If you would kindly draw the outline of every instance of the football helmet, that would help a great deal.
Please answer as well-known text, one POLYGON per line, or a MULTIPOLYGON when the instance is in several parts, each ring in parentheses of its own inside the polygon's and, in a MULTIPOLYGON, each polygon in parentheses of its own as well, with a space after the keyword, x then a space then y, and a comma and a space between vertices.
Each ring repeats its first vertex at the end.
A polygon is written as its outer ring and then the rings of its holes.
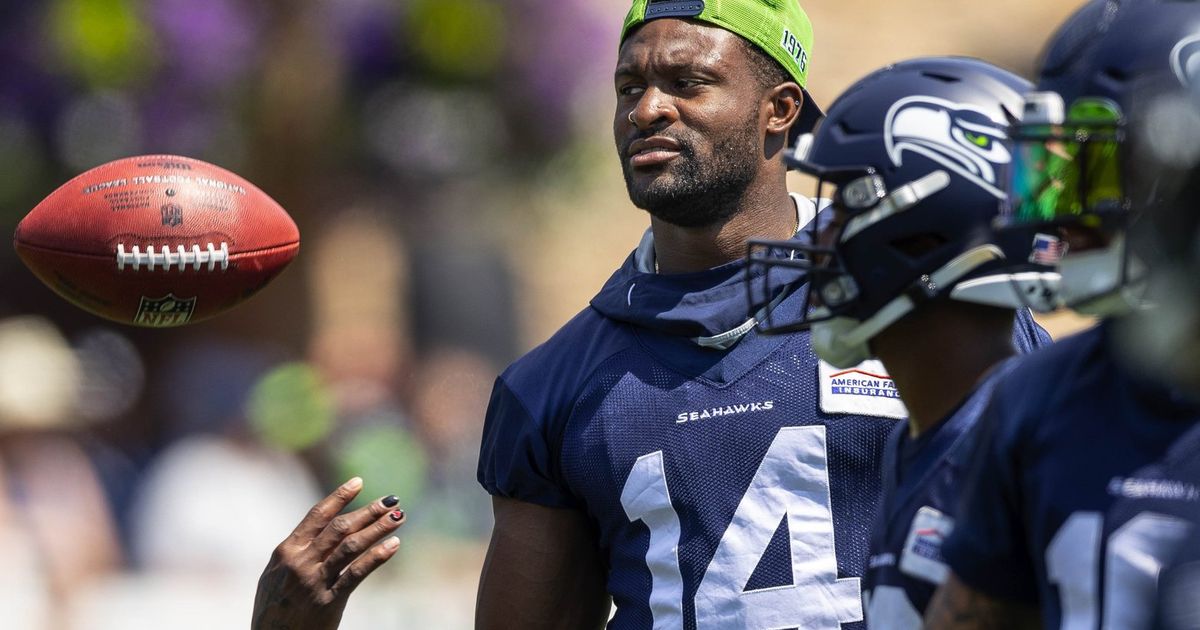
POLYGON ((811 328, 813 348, 821 358, 837 367, 851 367, 871 357, 867 342, 923 302, 943 297, 1001 307, 1052 307, 1056 275, 1050 266, 1030 263, 1035 235, 1014 230, 998 240, 991 227, 1006 199, 1004 187, 1012 157, 1006 129, 1020 111, 1029 83, 1013 74, 978 60, 954 57, 916 59, 884 68, 859 81, 834 102, 814 134, 801 137, 788 164, 818 179, 818 197, 831 186, 833 209, 810 224, 809 233, 788 242, 754 241, 750 246, 750 268, 803 268, 808 274, 804 307, 788 320, 775 310, 759 318, 764 332, 779 333, 811 328))
POLYGON ((1176 121, 1164 120, 1161 109, 1173 98, 1185 99, 1200 72, 1200 2, 1193 0, 1092 0, 1069 19, 1051 40, 1041 59, 1037 91, 1028 95, 1019 121, 1013 127, 1014 158, 1009 187, 1011 202, 999 224, 1027 229, 1031 226, 1066 226, 1090 231, 1102 245, 1062 256, 1060 297, 1066 306, 1085 314, 1101 316, 1119 314, 1140 303, 1147 268, 1127 247, 1126 228, 1161 193, 1154 174, 1137 167, 1149 157, 1143 153, 1154 145, 1149 136, 1160 135, 1160 146, 1178 144, 1180 136, 1170 132, 1176 121))

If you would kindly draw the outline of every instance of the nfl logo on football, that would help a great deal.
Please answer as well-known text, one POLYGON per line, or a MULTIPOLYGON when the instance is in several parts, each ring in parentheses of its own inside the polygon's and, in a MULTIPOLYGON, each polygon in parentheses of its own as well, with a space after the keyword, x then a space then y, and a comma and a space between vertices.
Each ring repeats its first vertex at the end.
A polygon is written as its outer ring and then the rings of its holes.
POLYGON ((184 325, 190 320, 196 304, 196 298, 184 299, 169 294, 160 299, 141 298, 138 312, 134 320, 136 324, 151 327, 170 327, 184 325))
POLYGON ((162 225, 172 227, 179 227, 183 222, 183 208, 176 204, 166 204, 161 207, 162 221, 162 225))

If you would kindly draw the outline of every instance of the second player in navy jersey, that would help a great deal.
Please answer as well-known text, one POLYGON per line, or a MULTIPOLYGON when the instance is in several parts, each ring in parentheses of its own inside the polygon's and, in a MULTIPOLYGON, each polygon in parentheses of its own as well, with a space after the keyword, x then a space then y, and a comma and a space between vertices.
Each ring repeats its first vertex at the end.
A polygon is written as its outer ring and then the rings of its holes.
MULTIPOLYGON (((1176 156, 1166 165, 1161 158, 1140 163, 1139 167, 1155 169, 1160 190, 1169 191, 1155 199, 1131 233, 1137 257, 1154 270, 1146 298, 1155 308, 1130 313, 1121 324, 1121 344, 1135 370, 1158 383, 1158 397, 1178 409, 1193 409, 1191 415, 1200 419, 1200 212, 1196 211, 1200 200, 1200 154, 1183 159, 1176 156)), ((1176 535, 1144 540, 1141 549, 1162 564, 1154 627, 1169 630, 1200 628, 1200 600, 1196 597, 1200 580, 1200 426, 1195 426, 1175 441, 1163 459, 1128 476, 1113 488, 1120 495, 1106 516, 1106 522, 1123 523, 1150 513, 1160 527, 1176 535), (1191 530, 1183 542, 1173 546, 1182 527, 1191 530)), ((1172 119, 1183 115, 1185 124, 1169 120, 1183 144, 1200 147, 1200 100, 1193 94, 1183 100, 1187 107, 1172 114, 1172 119)))
POLYGON ((977 60, 964 58, 926 58, 894 64, 859 81, 831 106, 826 119, 812 135, 802 139, 795 155, 798 168, 833 186, 833 216, 810 244, 761 243, 759 263, 766 269, 803 270, 812 276, 811 304, 797 320, 775 311, 766 319, 776 332, 811 327, 817 354, 838 368, 851 369, 857 362, 878 356, 892 378, 911 416, 892 430, 882 454, 883 496, 875 518, 864 582, 869 628, 920 629, 922 611, 947 573, 940 551, 941 541, 954 525, 965 447, 996 378, 1008 370, 1008 359, 1029 344, 1012 344, 1013 320, 1028 321, 1027 303, 1049 308, 1056 273, 1045 265, 1030 263, 1034 233, 998 240, 990 229, 1005 197, 999 188, 1011 155, 1005 132, 1007 120, 1018 112, 1029 84, 1015 75, 977 60), (778 251, 795 252, 790 257, 770 258, 778 251))
POLYGON ((1191 483, 1166 473, 1166 464, 1200 425, 1200 407, 1185 398, 1161 375, 1132 358, 1129 324, 1142 317, 1154 319, 1153 308, 1141 295, 1157 271, 1129 248, 1131 226, 1165 188, 1162 175, 1181 164, 1155 160, 1154 141, 1189 128, 1187 87, 1194 81, 1193 44, 1200 40, 1200 3, 1148 0, 1140 2, 1090 2, 1067 23, 1051 43, 1043 64, 1039 92, 1028 95, 1021 119, 1014 127, 1015 163, 1007 225, 1053 228, 1068 246, 1061 264, 1061 300, 1075 311, 1105 317, 1099 326, 1024 359, 996 385, 992 402, 984 413, 959 523, 944 545, 944 554, 954 573, 931 606, 927 621, 933 629, 1000 627, 1035 610, 1044 628, 1148 628, 1154 617, 1158 572, 1190 530, 1187 521, 1172 513, 1190 504, 1191 483), (1132 309, 1151 309, 1139 318, 1130 315, 1132 309))
POLYGON ((937 587, 945 581, 948 571, 941 549, 945 537, 952 531, 958 515, 964 476, 968 467, 970 448, 979 416, 992 395, 995 382, 1012 368, 1012 362, 993 367, 950 415, 938 419, 938 424, 914 436, 908 426, 893 431, 886 448, 883 466, 884 491, 872 534, 871 549, 865 586, 870 598, 868 617, 871 628, 906 630, 922 628, 922 617, 937 587))
MULTIPOLYGON (((946 555, 959 580, 991 596, 1040 609, 1044 627, 1146 628, 1156 573, 1165 553, 1187 533, 1187 528, 1148 505, 1144 509, 1113 511, 1116 502, 1140 496, 1172 500, 1161 475, 1151 472, 1200 420, 1200 408, 1183 404, 1165 388, 1134 373, 1120 357, 1114 335, 1116 323, 1108 322, 1028 358, 997 386, 992 403, 981 421, 983 426, 962 521, 947 546, 946 555)), ((1193 499, 1181 496, 1184 506, 1193 499)))

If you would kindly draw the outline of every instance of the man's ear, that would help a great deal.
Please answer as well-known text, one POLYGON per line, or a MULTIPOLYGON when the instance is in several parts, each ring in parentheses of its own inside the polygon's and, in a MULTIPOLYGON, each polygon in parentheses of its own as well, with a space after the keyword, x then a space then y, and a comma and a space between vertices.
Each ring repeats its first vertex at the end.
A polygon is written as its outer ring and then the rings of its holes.
POLYGON ((782 134, 786 135, 788 131, 798 120, 805 96, 799 85, 794 82, 786 82, 778 85, 771 89, 768 95, 768 118, 766 130, 768 134, 782 134))

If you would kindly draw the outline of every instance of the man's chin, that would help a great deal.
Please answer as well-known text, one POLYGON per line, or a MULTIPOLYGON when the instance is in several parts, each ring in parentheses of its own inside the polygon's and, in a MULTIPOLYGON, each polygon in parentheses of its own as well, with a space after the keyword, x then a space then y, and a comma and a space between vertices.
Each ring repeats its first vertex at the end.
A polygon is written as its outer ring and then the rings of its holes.
POLYGON ((727 218, 725 209, 706 202, 704 196, 688 195, 660 195, 632 199, 635 205, 649 214, 656 220, 681 228, 702 228, 711 226, 727 218))
POLYGON ((652 206, 661 203, 669 203, 679 196, 674 178, 670 175, 661 171, 657 173, 637 172, 626 174, 626 183, 628 195, 635 206, 648 211, 652 206))

